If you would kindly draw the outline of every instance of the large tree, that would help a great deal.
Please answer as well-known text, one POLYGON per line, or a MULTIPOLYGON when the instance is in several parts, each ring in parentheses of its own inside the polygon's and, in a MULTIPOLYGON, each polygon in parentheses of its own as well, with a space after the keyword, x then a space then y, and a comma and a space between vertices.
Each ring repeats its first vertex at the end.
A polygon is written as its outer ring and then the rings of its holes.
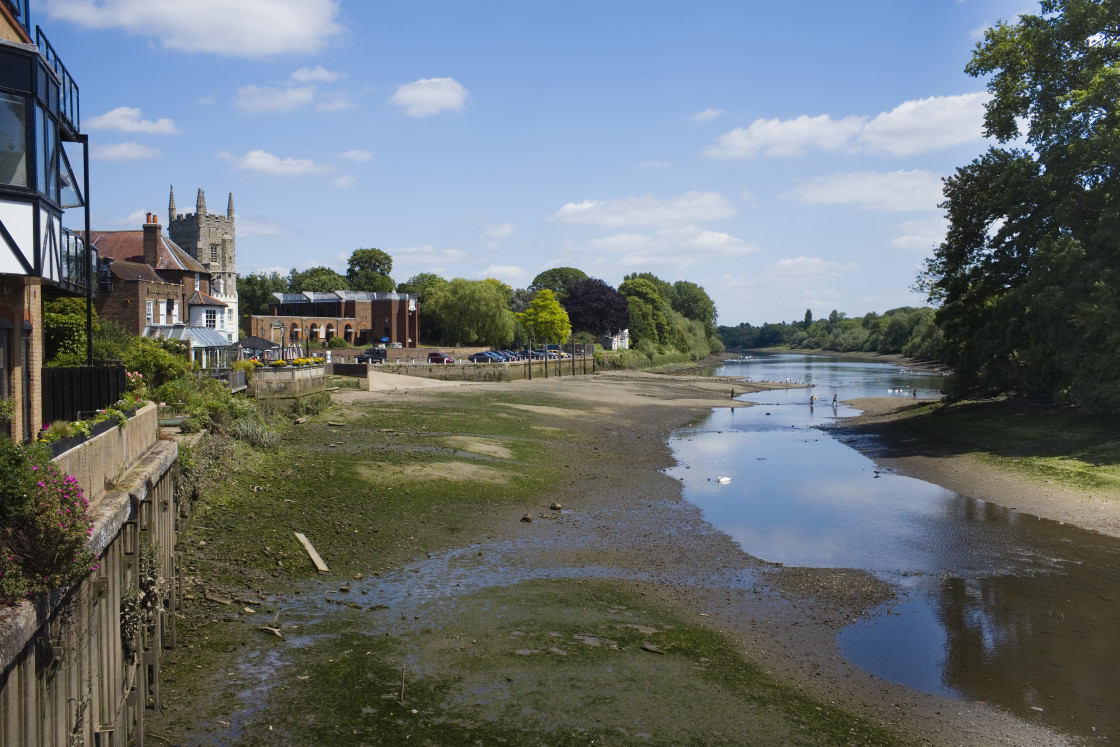
MULTIPOLYGON (((628 275, 618 290, 627 299, 630 318, 629 332, 632 343, 647 348, 660 349, 671 344, 670 319, 671 307, 669 302, 652 280, 642 275, 628 275)), ((665 287, 671 290, 671 286, 666 283, 665 287)))
POLYGON ((538 342, 565 343, 571 332, 571 326, 568 315, 557 299, 552 290, 543 287, 536 294, 527 310, 517 315, 517 317, 532 337, 535 345, 538 342))
POLYGON ((353 251, 348 261, 348 267, 346 275, 350 290, 374 292, 393 292, 395 284, 390 276, 393 262, 391 257, 385 252, 375 248, 361 248, 353 251))
POLYGON ((289 288, 288 279, 274 271, 268 274, 262 273, 253 273, 243 276, 239 275, 237 281, 238 303, 239 313, 244 316, 268 314, 269 306, 275 299, 273 292, 287 292, 289 288))
POLYGON ((672 308, 688 319, 699 322, 703 325, 706 336, 710 337, 715 334, 715 322, 717 318, 717 311, 715 305, 702 286, 691 282, 682 280, 673 284, 671 302, 672 308))
POLYGON ((418 296, 420 320, 419 331, 420 339, 426 342, 439 340, 441 335, 438 316, 428 313, 427 305, 437 290, 447 285, 449 281, 441 276, 433 273, 420 273, 410 277, 408 280, 397 285, 396 290, 400 293, 414 294, 418 296))
POLYGON ((420 312, 434 318, 441 332, 441 339, 448 344, 483 344, 499 347, 512 341, 514 333, 514 320, 502 292, 494 283, 456 278, 434 290, 426 306, 420 312))
POLYGON ((946 356, 956 371, 956 394, 1014 391, 1072 401, 1097 409, 1120 411, 1120 178, 1120 4, 1109 0, 1043 0, 1040 15, 1022 15, 1016 24, 1001 23, 989 29, 965 70, 973 76, 987 76, 991 99, 986 106, 985 131, 1004 145, 1024 135, 1029 149, 994 147, 946 180, 944 204, 950 224, 946 239, 927 263, 919 282, 940 305, 936 318, 943 331, 946 356))
POLYGON ((288 275, 289 292, 330 292, 338 290, 350 290, 348 279, 331 268, 323 266, 317 266, 301 272, 293 268, 288 275))
POLYGON ((612 287, 602 280, 595 278, 585 278, 573 282, 568 287, 568 295, 564 305, 568 313, 573 330, 587 332, 595 335, 614 334, 629 326, 629 310, 626 298, 612 287))
POLYGON ((566 294, 568 285, 575 281, 587 278, 586 273, 576 268, 570 267, 559 267, 546 270, 537 275, 527 289, 533 291, 548 289, 562 299, 566 294))

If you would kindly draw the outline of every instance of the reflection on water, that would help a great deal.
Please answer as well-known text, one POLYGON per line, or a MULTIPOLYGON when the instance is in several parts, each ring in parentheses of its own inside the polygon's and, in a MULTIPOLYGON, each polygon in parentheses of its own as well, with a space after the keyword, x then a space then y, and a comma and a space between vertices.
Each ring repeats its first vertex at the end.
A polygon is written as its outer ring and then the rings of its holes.
POLYGON ((718 410, 699 425, 678 432, 671 442, 679 464, 671 473, 682 481, 685 497, 700 506, 709 522, 732 536, 750 554, 789 565, 863 568, 899 586, 906 592, 890 614, 860 621, 838 634, 838 645, 849 659, 869 672, 930 693, 985 701, 1077 734, 1105 738, 1120 736, 1120 646, 1115 637, 1120 614, 1120 541, 958 495, 927 483, 880 470, 869 459, 814 426, 855 413, 844 401, 867 396, 936 396, 942 377, 879 364, 789 354, 753 356, 750 361, 726 365, 714 373, 757 380, 802 382, 813 388, 761 392, 741 397, 760 404, 750 407, 718 410), (810 395, 821 402, 810 408, 810 395))

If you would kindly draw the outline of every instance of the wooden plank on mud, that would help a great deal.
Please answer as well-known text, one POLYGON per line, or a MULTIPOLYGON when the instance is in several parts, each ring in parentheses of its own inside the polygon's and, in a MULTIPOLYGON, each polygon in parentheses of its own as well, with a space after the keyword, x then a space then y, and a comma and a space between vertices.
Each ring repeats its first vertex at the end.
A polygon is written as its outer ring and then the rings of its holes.
POLYGON ((328 567, 309 541, 303 533, 296 532, 295 536, 304 547, 316 568, 318 572, 323 573, 329 572, 328 567))

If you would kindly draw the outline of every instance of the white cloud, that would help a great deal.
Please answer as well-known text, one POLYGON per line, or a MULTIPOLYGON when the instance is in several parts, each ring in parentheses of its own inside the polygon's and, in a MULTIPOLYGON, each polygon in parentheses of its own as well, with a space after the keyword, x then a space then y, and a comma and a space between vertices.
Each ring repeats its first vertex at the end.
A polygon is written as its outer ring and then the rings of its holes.
POLYGON ((658 229, 652 233, 621 233, 592 239, 581 246, 570 246, 575 250, 593 254, 623 272, 632 272, 634 267, 680 271, 717 262, 736 260, 759 251, 759 247, 726 233, 707 230, 694 225, 658 229))
POLYGON ((332 185, 339 188, 344 188, 352 186, 356 182, 356 178, 350 174, 343 174, 335 177, 331 180, 332 185))
POLYGON ((526 270, 516 266, 510 265, 492 265, 474 275, 479 279, 493 278, 506 283, 514 287, 524 287, 531 278, 526 270))
POLYGON ((736 128, 720 136, 713 145, 703 152, 707 156, 721 160, 758 156, 798 156, 811 151, 910 155, 983 139, 983 107, 989 96, 985 91, 960 95, 932 97, 904 102, 890 111, 873 116, 850 116, 837 120, 826 114, 813 117, 803 115, 790 120, 758 119, 745 128, 736 128))
POLYGON ((144 224, 147 220, 147 216, 150 211, 140 210, 131 212, 127 217, 114 221, 119 225, 133 227, 144 224))
POLYGON ((933 173, 921 170, 886 172, 852 172, 812 178, 801 183, 782 196, 811 204, 852 204, 868 209, 897 211, 916 210, 934 210, 943 199, 941 178, 933 173))
POLYGON ((826 115, 812 117, 803 115, 791 120, 767 119, 756 119, 748 128, 737 128, 719 137, 714 145, 703 153, 710 157, 724 159, 750 157, 760 154, 768 156, 782 156, 801 155, 811 148, 827 151, 852 150, 851 141, 861 130, 866 121, 865 117, 846 117, 837 121, 826 115))
POLYGON ((325 94, 319 102, 315 106, 314 110, 320 112, 329 112, 346 111, 355 108, 356 104, 350 99, 348 94, 344 92, 333 92, 335 93, 325 94))
POLYGON ((710 121, 724 114, 722 110, 710 107, 691 116, 690 119, 696 122, 705 122, 710 121))
POLYGON ((417 117, 425 117, 445 110, 462 111, 469 92, 462 85, 452 78, 439 78, 421 79, 411 83, 401 85, 391 99, 392 103, 403 108, 408 116, 417 117))
POLYGON ((248 85, 238 89, 236 105, 244 111, 251 113, 274 112, 288 112, 308 107, 314 102, 316 95, 316 86, 289 87, 285 88, 264 87, 253 85, 248 85))
POLYGON ((320 82, 334 82, 342 79, 347 76, 343 73, 330 71, 320 65, 314 68, 303 67, 298 69, 291 74, 291 79, 299 83, 320 82))
POLYGON ((622 198, 605 201, 586 200, 578 203, 568 202, 551 219, 566 223, 607 227, 640 226, 654 227, 687 224, 694 222, 728 218, 736 214, 734 205, 717 192, 692 191, 675 198, 665 199, 650 195, 622 198))
POLYGON ((220 152, 218 156, 240 170, 280 176, 299 176, 324 172, 328 169, 308 159, 282 158, 258 149, 251 151, 242 157, 237 157, 225 151, 220 152))
POLYGON ((867 123, 858 137, 863 149, 870 153, 885 153, 896 156, 916 154, 983 139, 984 106, 990 99, 990 94, 982 92, 952 96, 933 97, 905 102, 889 112, 881 113, 867 123))
POLYGON ((421 246, 399 248, 390 252, 395 261, 406 261, 413 265, 427 265, 438 262, 461 262, 469 259, 469 255, 462 250, 453 248, 439 249, 429 243, 421 246))
POLYGON ((213 54, 232 57, 257 58, 285 54, 320 52, 330 39, 342 33, 343 27, 337 20, 340 10, 340 0, 241 0, 231 3, 226 0, 193 0, 187 7, 179 0, 48 0, 42 7, 51 20, 71 22, 86 28, 118 28, 133 34, 157 38, 164 47, 184 52, 213 54))
MULTIPOLYGON (((264 237, 295 236, 300 235, 300 231, 281 222, 257 217, 238 214, 236 224, 237 233, 239 237, 260 236, 264 237)), ((286 275, 286 269, 282 271, 286 275)))
POLYGON ((929 252, 944 241, 948 227, 948 222, 943 218, 932 218, 924 220, 905 221, 898 224, 895 229, 900 233, 891 242, 891 246, 898 249, 929 252))
POLYGON ((148 160, 157 158, 162 155, 161 151, 146 145, 134 142, 96 146, 91 149, 90 157, 96 160, 112 161, 135 160, 148 160))
POLYGON ((86 128, 91 130, 102 129, 148 134, 175 134, 180 132, 171 118, 164 118, 154 121, 141 119, 142 109, 123 106, 114 109, 104 114, 90 118, 85 122, 86 128))
POLYGON ((484 234, 489 238, 496 240, 506 239, 514 234, 514 229, 511 223, 506 223, 499 226, 489 226, 484 230, 484 234))
POLYGON ((345 160, 357 162, 368 162, 374 160, 374 154, 370 151, 358 149, 351 149, 339 154, 339 157, 345 160))

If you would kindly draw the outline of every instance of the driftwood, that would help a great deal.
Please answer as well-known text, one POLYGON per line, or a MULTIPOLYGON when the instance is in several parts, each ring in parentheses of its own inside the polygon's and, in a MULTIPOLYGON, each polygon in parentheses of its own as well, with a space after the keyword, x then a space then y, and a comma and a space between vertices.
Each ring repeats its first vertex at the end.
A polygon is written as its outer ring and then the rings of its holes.
POLYGON ((315 566, 317 571, 321 573, 329 572, 329 569, 321 557, 303 533, 296 532, 295 535, 298 540, 303 546, 315 566))

